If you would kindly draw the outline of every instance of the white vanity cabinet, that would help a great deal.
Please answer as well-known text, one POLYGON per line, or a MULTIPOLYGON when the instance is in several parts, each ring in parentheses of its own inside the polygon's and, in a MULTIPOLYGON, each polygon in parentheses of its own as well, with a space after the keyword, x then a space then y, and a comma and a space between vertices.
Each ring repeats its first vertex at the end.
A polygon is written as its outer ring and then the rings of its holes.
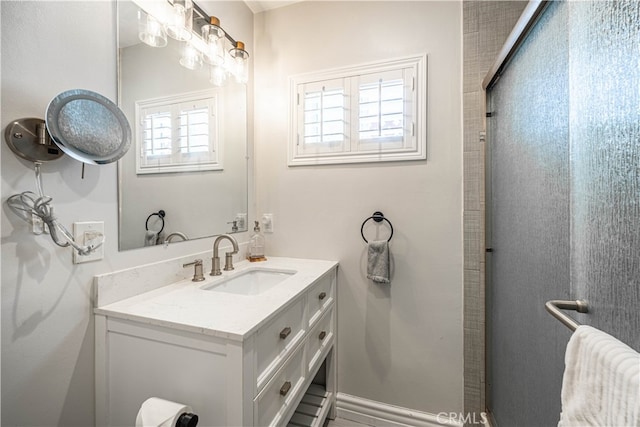
POLYGON ((282 288, 256 296, 230 295, 204 291, 197 284, 185 282, 141 294, 95 309, 96 345, 96 425, 101 426, 120 426, 133 425, 142 401, 153 396, 190 405, 199 417, 199 426, 286 426, 293 415, 310 425, 320 425, 330 411, 334 411, 336 378, 336 262, 325 262, 308 274, 301 268, 292 267, 301 275, 281 283, 282 288), (324 384, 319 386, 312 383, 321 367, 324 371, 324 384), (192 308, 186 303, 195 296, 192 308), (199 313, 184 314, 191 309, 199 313), (305 409, 295 413, 299 406, 305 409))

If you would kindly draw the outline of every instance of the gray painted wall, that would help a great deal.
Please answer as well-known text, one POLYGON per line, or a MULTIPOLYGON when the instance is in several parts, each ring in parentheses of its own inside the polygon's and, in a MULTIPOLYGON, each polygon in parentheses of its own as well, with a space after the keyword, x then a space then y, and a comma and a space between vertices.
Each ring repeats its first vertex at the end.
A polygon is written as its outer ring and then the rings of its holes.
MULTIPOLYGON (((67 157, 43 166, 44 192, 53 197, 57 216, 69 229, 75 221, 104 220, 107 240, 104 260, 73 266, 71 249, 56 247, 48 236, 33 236, 24 222, 2 205, 1 289, 2 389, 2 425, 87 426, 94 424, 94 341, 91 290, 93 275, 210 250, 213 240, 207 239, 154 248, 117 252, 117 188, 116 165, 88 166, 81 181, 81 164, 67 157)), ((116 63, 115 2, 97 1, 1 1, 0 5, 1 21, 1 94, 2 130, 10 121, 24 117, 43 117, 49 101, 60 92, 77 87, 100 92, 111 100, 116 100, 116 63)), ((33 165, 16 157, 3 141, 0 145, 3 202, 9 195, 35 189, 33 165)), ((224 14, 219 15, 232 34, 247 41, 249 51, 253 51, 253 15, 243 2, 201 2, 204 7, 217 10, 224 5, 224 14)), ((245 233, 237 236, 242 241, 248 240, 245 233)), ((256 215, 251 206, 250 215, 256 215)))
POLYGON ((462 5, 458 2, 407 2, 400 1, 340 2, 303 2, 256 15, 256 104, 257 190, 259 211, 275 213, 276 233, 267 236, 267 250, 273 254, 336 259, 340 261, 338 284, 338 391, 394 405, 433 413, 462 411, 462 113, 461 109, 462 65, 462 5), (423 52, 428 53, 428 128, 426 161, 304 167, 287 167, 289 75, 412 55, 423 52), (391 250, 395 267, 391 286, 376 285, 365 277, 366 245, 360 235, 361 223, 376 210, 382 211, 395 227, 391 250))

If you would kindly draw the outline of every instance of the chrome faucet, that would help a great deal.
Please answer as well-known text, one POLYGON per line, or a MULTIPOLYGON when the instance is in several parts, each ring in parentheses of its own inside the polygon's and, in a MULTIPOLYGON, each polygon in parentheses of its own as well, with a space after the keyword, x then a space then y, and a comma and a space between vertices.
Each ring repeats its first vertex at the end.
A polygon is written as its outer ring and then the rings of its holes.
POLYGON ((224 270, 229 271, 234 269, 232 259, 233 254, 238 253, 239 249, 238 244, 236 240, 233 236, 226 234, 222 234, 215 239, 213 247, 212 268, 210 275, 214 276, 222 274, 220 268, 220 259, 218 255, 218 248, 220 241, 224 239, 228 239, 232 243, 233 251, 225 253, 225 265, 224 270))

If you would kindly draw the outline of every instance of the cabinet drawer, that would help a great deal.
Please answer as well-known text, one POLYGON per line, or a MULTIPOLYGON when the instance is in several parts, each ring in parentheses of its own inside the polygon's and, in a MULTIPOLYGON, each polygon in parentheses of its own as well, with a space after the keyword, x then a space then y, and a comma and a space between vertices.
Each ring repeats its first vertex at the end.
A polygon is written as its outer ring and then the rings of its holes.
POLYGON ((336 280, 335 270, 334 270, 322 278, 309 290, 307 295, 309 310, 309 326, 313 325, 319 320, 323 313, 333 302, 335 297, 335 278, 336 280))
POLYGON ((257 369, 257 389, 259 393, 272 375, 302 339, 306 331, 304 320, 304 299, 301 298, 281 313, 274 319, 258 331, 256 339, 257 369))
POLYGON ((285 418, 294 411, 299 399, 298 398, 301 393, 305 378, 304 355, 303 346, 300 346, 297 350, 276 373, 273 377, 254 401, 254 425, 263 427, 268 426, 284 425, 285 418))
POLYGON ((318 364, 322 362, 322 355, 327 347, 330 346, 333 341, 334 333, 334 318, 333 313, 334 307, 332 307, 317 323, 310 332, 306 341, 306 360, 308 372, 313 372, 318 364))

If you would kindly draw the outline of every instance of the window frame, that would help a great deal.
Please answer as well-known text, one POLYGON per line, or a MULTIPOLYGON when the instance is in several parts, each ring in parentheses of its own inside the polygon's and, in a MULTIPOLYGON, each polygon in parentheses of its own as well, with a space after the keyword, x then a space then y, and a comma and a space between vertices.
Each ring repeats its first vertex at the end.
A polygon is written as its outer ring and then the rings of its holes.
MULTIPOLYGON (((136 129, 135 133, 136 155, 136 173, 140 175, 148 174, 223 170, 223 134, 222 121, 219 116, 219 107, 222 102, 220 91, 213 89, 191 92, 135 101, 135 117, 136 129), (179 119, 179 114, 174 114, 173 110, 180 109, 180 104, 200 102, 209 107, 208 128, 209 147, 210 153, 204 161, 196 152, 193 156, 186 155, 178 156, 177 154, 172 157, 176 158, 181 157, 181 161, 174 161, 170 163, 153 165, 149 165, 142 162, 145 155, 145 111, 156 109, 171 112, 170 120, 172 120, 172 132, 176 127, 173 121, 179 119), (194 157, 190 161, 188 157, 194 157)), ((172 145, 177 142, 176 137, 171 136, 172 145)))
POLYGON ((296 75, 289 78, 290 92, 290 120, 288 156, 288 165, 292 166, 341 164, 377 162, 426 160, 427 141, 427 54, 421 54, 405 57, 296 75), (384 138, 360 140, 359 136, 360 92, 360 80, 365 77, 371 80, 372 75, 386 75, 401 72, 404 84, 404 104, 403 136, 391 138, 396 142, 393 147, 389 143, 390 139, 384 138), (316 142, 318 149, 314 150, 304 144, 304 94, 312 92, 304 88, 320 86, 327 82, 334 82, 340 80, 344 80, 345 96, 345 139, 340 150, 316 142), (409 115, 410 121, 406 120, 409 115))

